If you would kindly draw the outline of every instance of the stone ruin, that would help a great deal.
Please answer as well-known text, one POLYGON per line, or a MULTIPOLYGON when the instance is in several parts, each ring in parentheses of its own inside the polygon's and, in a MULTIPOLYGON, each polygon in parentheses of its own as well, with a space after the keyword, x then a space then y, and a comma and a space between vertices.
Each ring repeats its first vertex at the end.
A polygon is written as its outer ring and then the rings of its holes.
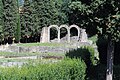
POLYGON ((69 43, 72 42, 71 38, 72 40, 74 37, 75 40, 74 41, 79 42, 88 42, 88 39, 85 29, 83 29, 76 25, 66 26, 68 25, 61 25, 60 27, 56 25, 52 25, 48 27, 43 27, 40 40, 42 44, 43 43, 52 42, 56 41, 54 42, 58 41, 56 42, 62 42, 62 39, 63 39, 67 38, 67 42, 69 43), (53 40, 50 40, 50 35, 51 31, 49 30, 52 28, 56 28, 57 32, 58 32, 57 35, 57 39, 53 40), (67 34, 66 37, 62 38, 61 40, 60 37, 61 31, 60 30, 61 28, 65 28, 67 30, 67 34), (76 28, 77 30, 77 36, 75 37, 76 36, 70 37, 70 32, 71 28, 76 28))

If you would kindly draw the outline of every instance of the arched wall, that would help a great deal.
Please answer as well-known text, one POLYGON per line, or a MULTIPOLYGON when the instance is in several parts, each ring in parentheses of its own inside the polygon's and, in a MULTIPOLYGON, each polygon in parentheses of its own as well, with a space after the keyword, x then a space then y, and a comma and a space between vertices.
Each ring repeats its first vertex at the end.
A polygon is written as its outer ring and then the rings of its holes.
POLYGON ((58 38, 58 42, 60 42, 60 30, 61 28, 65 28, 67 30, 68 38, 68 42, 70 42, 70 29, 74 27, 75 28, 78 30, 78 41, 80 37, 80 28, 76 25, 72 25, 69 27, 66 25, 62 25, 59 27, 56 25, 52 25, 48 27, 48 42, 50 42, 50 29, 52 28, 56 28, 58 32, 58 36, 57 34, 58 38))

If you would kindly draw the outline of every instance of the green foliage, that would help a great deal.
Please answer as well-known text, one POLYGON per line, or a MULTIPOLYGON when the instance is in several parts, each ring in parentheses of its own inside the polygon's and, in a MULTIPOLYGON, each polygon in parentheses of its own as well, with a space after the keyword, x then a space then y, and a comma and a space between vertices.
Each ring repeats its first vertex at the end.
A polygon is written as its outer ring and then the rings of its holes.
POLYGON ((91 65, 96 65, 98 61, 96 57, 95 56, 96 53, 95 52, 94 48, 93 48, 90 46, 85 46, 80 48, 79 48, 75 50, 72 50, 66 53, 66 56, 72 58, 80 58, 85 61, 86 65, 89 67, 91 65))
POLYGON ((2 0, 0 0, 0 42, 3 38, 3 5, 2 0))
POLYGON ((111 36, 112 40, 117 41, 118 41, 120 36, 119 37, 120 33, 119 35, 120 31, 119 29, 120 23, 119 25, 120 20, 120 16, 119 18, 120 12, 119 13, 120 9, 120 2, 117 0, 108 0, 110 1, 105 0, 101 0, 87 1, 89 2, 85 1, 81 1, 75 0, 77 1, 74 1, 70 4, 69 9, 70 7, 69 15, 70 13, 69 19, 69 23, 72 24, 76 24, 81 26, 82 27, 86 28, 88 33, 92 35, 93 34, 97 34, 97 31, 99 35, 100 33, 104 36, 106 37, 111 36), (87 4, 88 2, 89 4, 89 5, 87 4), (94 28, 94 32, 93 30, 94 28))
POLYGON ((85 63, 79 59, 66 59, 59 62, 46 64, 40 64, 34 65, 34 66, 29 64, 19 68, 18 67, 4 68, 0 68, 0 79, 5 80, 39 80, 37 79, 44 80, 85 80, 85 78, 86 74, 85 76, 86 67, 85 63))
POLYGON ((115 0, 109 0, 111 1, 106 1, 101 5, 98 7, 100 9, 96 12, 98 13, 100 13, 96 15, 96 20, 99 24, 98 28, 99 32, 99 34, 102 34, 105 38, 109 38, 113 41, 119 41, 120 35, 120 31, 119 33, 120 29, 119 30, 120 23, 119 25, 120 19, 120 15, 119 17, 120 13, 120 8, 117 6, 120 6, 120 2, 115 0), (106 10, 104 11, 107 11, 103 14, 105 15, 102 15, 102 11, 106 10))
POLYGON ((3 30, 4 36, 4 38, 8 38, 8 37, 12 38, 16 36, 13 36, 16 34, 14 33, 16 29, 17 23, 16 24, 17 16, 16 18, 17 14, 18 9, 17 11, 18 8, 17 7, 16 0, 12 1, 14 0, 5 0, 1 1, 3 2, 4 11, 3 9, 4 13, 4 16, 3 14, 4 20, 3 18, 4 24, 3 30))
POLYGON ((25 0, 24 3, 23 7, 24 11, 23 15, 22 13, 22 17, 23 21, 22 19, 23 22, 20 23, 23 23, 21 27, 21 30, 22 34, 21 32, 22 36, 30 37, 33 33, 35 28, 33 26, 33 14, 32 16, 33 12, 33 9, 31 5, 31 2, 29 0, 25 0))
POLYGON ((37 0, 33 0, 33 2, 32 2, 34 6, 34 12, 33 10, 34 18, 34 24, 36 31, 34 31, 38 33, 36 34, 39 34, 41 29, 43 28, 41 27, 47 27, 54 24, 58 25, 65 24, 68 20, 66 14, 67 16, 66 10, 65 12, 66 8, 67 5, 64 4, 68 4, 64 1, 62 0, 57 1, 59 0, 47 0, 41 1, 37 0))
POLYGON ((73 1, 69 7, 71 9, 75 11, 76 10, 81 11, 79 12, 84 13, 86 10, 87 9, 86 5, 81 3, 81 1, 73 1))
POLYGON ((56 47, 64 47, 64 44, 56 43, 28 43, 24 44, 17 44, 17 46, 29 47, 36 46, 43 46, 56 47))
POLYGON ((98 27, 99 31, 101 28, 101 32, 98 32, 104 36, 106 37, 104 38, 109 38, 113 40, 111 41, 115 41, 118 42, 120 37, 120 32, 119 25, 120 27, 119 21, 120 23, 120 17, 117 15, 111 15, 113 16, 109 16, 106 20, 103 20, 107 22, 103 22, 104 26, 99 28, 98 27))
POLYGON ((81 26, 82 28, 85 23, 84 18, 85 20, 85 15, 84 17, 87 7, 86 5, 81 3, 81 1, 74 1, 70 3, 72 4, 69 5, 69 10, 70 8, 69 13, 69 17, 68 15, 69 19, 69 24, 75 24, 81 26), (78 18, 78 16, 79 16, 79 17, 78 18))
POLYGON ((17 25, 16 34, 15 38, 16 36, 15 40, 18 42, 20 42, 21 36, 21 31, 20 18, 19 9, 19 5, 18 0, 17 1, 17 6, 18 10, 17 15, 17 25))

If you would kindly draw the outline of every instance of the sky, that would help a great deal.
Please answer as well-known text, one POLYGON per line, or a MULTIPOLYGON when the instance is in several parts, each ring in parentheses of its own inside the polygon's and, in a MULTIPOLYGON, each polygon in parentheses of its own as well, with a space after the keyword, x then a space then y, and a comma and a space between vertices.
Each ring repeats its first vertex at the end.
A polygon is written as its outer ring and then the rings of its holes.
POLYGON ((23 0, 19 0, 19 5, 21 5, 25 2, 23 0))
MULTIPOLYGON (((24 0, 19 0, 19 5, 21 6, 24 2, 24 0)), ((29 0, 31 1, 33 0, 29 0)))

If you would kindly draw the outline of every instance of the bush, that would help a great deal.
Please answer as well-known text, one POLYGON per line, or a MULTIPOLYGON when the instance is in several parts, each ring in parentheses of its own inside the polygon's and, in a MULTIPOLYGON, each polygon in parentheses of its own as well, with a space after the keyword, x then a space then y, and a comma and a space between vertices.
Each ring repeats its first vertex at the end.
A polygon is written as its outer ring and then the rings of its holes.
POLYGON ((85 80, 85 78, 86 74, 85 76, 86 67, 85 63, 79 59, 66 59, 59 62, 46 64, 39 64, 32 66, 34 65, 26 65, 22 67, 18 68, 18 67, 5 68, 1 68, 0 71, 0 79, 3 80, 85 80))
POLYGON ((83 46, 83 47, 76 49, 70 51, 66 53, 66 57, 73 58, 81 58, 81 59, 85 61, 83 62, 85 62, 87 66, 94 65, 96 65, 98 61, 95 56, 95 51, 93 47, 89 46, 83 46))

